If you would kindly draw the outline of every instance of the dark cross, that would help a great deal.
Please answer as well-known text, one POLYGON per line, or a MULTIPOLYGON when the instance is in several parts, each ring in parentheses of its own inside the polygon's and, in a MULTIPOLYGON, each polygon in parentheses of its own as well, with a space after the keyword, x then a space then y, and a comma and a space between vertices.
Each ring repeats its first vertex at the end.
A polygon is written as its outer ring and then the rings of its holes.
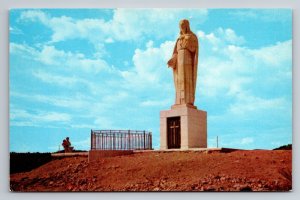
POLYGON ((179 127, 178 124, 177 126, 175 121, 173 121, 173 125, 170 126, 171 129, 174 129, 179 127))
POLYGON ((171 126, 170 127, 172 135, 173 135, 172 140, 173 138, 173 144, 174 144, 178 145, 176 143, 176 138, 175 140, 176 135, 175 137, 175 132, 176 128, 179 128, 179 126, 178 124, 177 126, 175 121, 173 121, 171 126))

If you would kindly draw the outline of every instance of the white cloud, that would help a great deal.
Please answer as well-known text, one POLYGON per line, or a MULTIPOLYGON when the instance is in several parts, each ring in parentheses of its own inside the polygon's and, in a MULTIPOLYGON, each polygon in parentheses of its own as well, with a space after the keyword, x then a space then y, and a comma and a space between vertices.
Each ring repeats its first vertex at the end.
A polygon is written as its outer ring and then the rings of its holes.
POLYGON ((40 71, 35 71, 31 74, 35 77, 39 79, 44 82, 49 83, 54 83, 59 85, 69 87, 67 86, 72 86, 79 81, 76 77, 69 77, 57 75, 55 75, 39 70, 40 71))
POLYGON ((40 118, 40 120, 48 122, 60 122, 64 121, 65 122, 69 122, 71 119, 70 115, 65 113, 49 112, 51 113, 44 113, 39 115, 39 118, 42 114, 42 118, 40 118))
POLYGON ((19 109, 14 107, 10 109, 10 126, 36 126, 49 127, 57 125, 58 126, 60 125, 69 123, 72 119, 70 115, 66 113, 57 112, 37 111, 33 112, 23 109, 19 109))
POLYGON ((270 130, 275 127, 285 127, 283 131, 276 131, 276 134, 281 135, 285 132, 289 133, 292 105, 290 98, 290 94, 285 91, 291 90, 292 70, 292 40, 278 42, 268 46, 257 48, 249 48, 244 45, 243 38, 230 29, 229 34, 225 34, 227 29, 219 29, 210 33, 206 33, 200 30, 197 33, 200 43, 200 55, 198 69, 198 78, 197 93, 201 101, 207 105, 210 110, 208 117, 208 122, 210 125, 210 134, 220 136, 222 145, 227 147, 238 148, 248 148, 262 145, 255 134, 264 135, 267 137, 274 137, 270 130), (222 127, 222 129, 216 128, 217 127, 222 127), (224 136, 228 133, 228 137, 224 136), (209 101, 214 103, 207 103, 209 101))
POLYGON ((227 29, 219 28, 218 30, 218 34, 222 36, 225 40, 226 41, 231 44, 239 44, 239 45, 244 43, 245 41, 245 39, 241 36, 237 36, 235 32, 234 30, 233 32, 233 30, 229 28, 227 29))
POLYGON ((83 72, 87 72, 98 73, 102 71, 109 71, 112 69, 108 65, 103 59, 99 58, 87 58, 84 54, 78 53, 67 52, 62 50, 58 50, 53 46, 44 45, 41 50, 36 49, 27 45, 23 44, 10 43, 10 53, 20 55, 20 56, 35 60, 52 67, 59 67, 65 69, 79 69, 83 71, 83 72))
MULTIPOLYGON (((256 141, 254 137, 245 136, 245 134, 241 134, 235 135, 232 133, 230 134, 225 134, 219 135, 218 139, 219 147, 235 148, 240 149, 251 149, 253 145, 256 141)), ((216 138, 212 138, 214 139, 208 140, 208 141, 211 146, 215 147, 216 145, 216 138)))
POLYGON ((286 99, 282 97, 278 98, 276 98, 264 99, 259 97, 253 96, 250 94, 240 93, 237 97, 236 102, 230 105, 228 109, 229 112, 236 115, 241 116, 251 116, 251 114, 259 112, 260 113, 264 112, 267 113, 276 109, 277 111, 281 110, 282 112, 286 111, 287 113, 289 106, 289 104, 286 99))
POLYGON ((30 101, 36 103, 43 103, 58 107, 74 109, 83 109, 87 107, 90 103, 91 99, 88 99, 88 98, 78 94, 71 97, 57 96, 46 95, 36 94, 25 94, 11 91, 9 96, 16 98, 21 98, 24 100, 30 101))
POLYGON ((75 148, 73 149, 80 150, 89 150, 91 144, 91 140, 90 137, 88 137, 84 139, 79 141, 72 141, 72 146, 75 148))
POLYGON ((50 65, 58 65, 61 67, 68 67, 73 68, 73 67, 81 69, 86 72, 90 72, 97 73, 103 70, 108 70, 109 68, 108 64, 103 60, 101 59, 92 59, 86 58, 83 54, 79 53, 76 53, 66 52, 62 50, 58 50, 53 46, 44 46, 42 50, 39 54, 39 60, 44 63, 50 65))
POLYGON ((146 48, 148 48, 148 49, 153 47, 154 42, 151 40, 146 43, 146 48))
POLYGON ((196 23, 201 23, 205 21, 208 13, 206 9, 199 10, 187 9, 168 9, 167 11, 164 9, 114 9, 113 20, 104 23, 108 25, 102 27, 108 29, 107 33, 113 34, 115 39, 120 40, 135 40, 139 38, 151 35, 156 38, 162 38, 167 36, 174 35, 174 33, 178 33, 178 21, 184 18, 188 18, 192 21, 196 23))
POLYGON ((127 98, 128 96, 129 98, 129 94, 125 91, 120 90, 120 91, 111 92, 111 95, 104 96, 102 99, 103 102, 110 102, 108 103, 113 104, 121 101, 127 98))
POLYGON ((152 107, 160 106, 163 107, 169 107, 172 103, 171 99, 169 98, 170 99, 156 100, 146 100, 141 102, 140 105, 140 106, 145 107, 149 107, 147 106, 152 107))
POLYGON ((78 87, 82 87, 87 88, 91 95, 102 95, 104 91, 105 93, 105 88, 100 86, 102 86, 103 85, 96 83, 98 82, 93 82, 87 79, 82 76, 78 75, 68 76, 70 75, 60 75, 40 70, 37 70, 32 72, 33 77, 34 77, 45 83, 49 83, 50 84, 59 86, 63 88, 78 90, 77 86, 78 87))
POLYGON ((23 57, 27 57, 32 59, 32 56, 37 56, 37 52, 34 48, 30 47, 29 46, 24 44, 10 43, 9 45, 10 53, 13 54, 17 54, 22 56, 23 57))
POLYGON ((48 21, 48 17, 45 13, 38 10, 27 10, 29 11, 22 12, 20 18, 20 20, 29 19, 31 19, 33 21, 41 21, 43 23, 47 23, 48 21))
POLYGON ((200 42, 204 40, 204 41, 208 41, 213 47, 211 48, 221 48, 225 46, 226 45, 241 45, 245 43, 245 40, 243 36, 241 36, 237 35, 233 29, 229 28, 225 29, 221 27, 220 27, 214 31, 208 34, 205 34, 203 31, 199 30, 196 32, 200 40, 200 42))
POLYGON ((166 89, 164 83, 168 83, 168 85, 172 84, 172 80, 168 80, 172 78, 172 70, 168 69, 166 64, 168 59, 170 59, 174 46, 174 42, 168 41, 163 43, 158 47, 154 47, 152 41, 149 41, 146 46, 146 50, 136 49, 133 58, 133 63, 134 65, 132 71, 122 71, 121 74, 125 80, 127 85, 131 88, 148 88, 159 87, 161 91, 162 89, 166 89))
POLYGON ((256 61, 259 61, 263 63, 267 66, 281 67, 285 67, 285 69, 290 70, 290 65, 287 64, 291 64, 292 56, 292 40, 287 40, 289 41, 279 42, 274 45, 272 45, 258 49, 250 50, 250 53, 256 61))
POLYGON ((28 118, 32 116, 32 115, 25 110, 13 108, 9 109, 11 110, 10 113, 10 119, 13 120, 17 119, 18 118, 28 118))
POLYGON ((244 137, 246 138, 242 138, 240 143, 243 145, 250 144, 254 142, 254 139, 250 137, 244 137))
POLYGON ((70 17, 65 16, 59 17, 52 17, 46 14, 45 12, 37 10, 31 10, 22 12, 19 20, 28 21, 39 21, 53 30, 51 42, 63 41, 69 39, 79 38, 86 39, 95 44, 99 42, 111 42, 117 40, 121 41, 128 40, 135 40, 148 35, 152 35, 152 37, 160 38, 172 35, 178 32, 178 20, 185 18, 189 18, 195 25, 204 22, 208 13, 206 9, 197 10, 191 9, 168 9, 167 11, 164 9, 115 9, 113 12, 113 16, 111 20, 107 21, 100 19, 86 19, 76 20, 70 17))
POLYGON ((283 145, 287 145, 281 141, 272 141, 271 144, 275 147, 279 147, 283 145))
POLYGON ((242 37, 237 35, 232 29, 219 29, 214 32, 206 34, 202 31, 197 32, 200 43, 200 53, 198 76, 198 85, 197 89, 201 90, 201 95, 216 97, 219 95, 235 95, 244 90, 253 83, 257 77, 266 77, 263 79, 266 83, 275 77, 282 78, 290 78, 292 49, 291 45, 291 40, 256 49, 252 49, 239 46, 242 37), (226 42, 229 37, 224 34, 217 34, 221 32, 226 33, 226 30, 230 33, 230 38, 236 41, 226 42))
POLYGON ((95 125, 91 126, 97 129, 111 129, 111 127, 114 127, 112 122, 113 120, 105 118, 106 117, 99 117, 99 116, 94 120, 94 124, 95 125))
POLYGON ((105 42, 106 43, 113 43, 115 41, 110 37, 106 39, 105 42))
POLYGON ((80 33, 80 28, 76 28, 76 24, 74 20, 70 17, 63 16, 59 17, 52 17, 44 12, 39 10, 28 10, 21 13, 20 18, 21 21, 27 21, 40 22, 46 26, 47 26, 53 30, 52 41, 53 42, 61 41, 68 37, 71 39, 76 38, 80 33))
POLYGON ((20 29, 16 27, 11 27, 10 25, 9 30, 10 34, 19 35, 20 35, 24 34, 21 29, 20 29))
POLYGON ((229 14, 233 16, 235 20, 239 20, 244 21, 249 20, 249 19, 262 21, 267 22, 285 22, 291 20, 291 13, 292 15, 291 9, 238 9, 240 10, 233 11, 229 14))

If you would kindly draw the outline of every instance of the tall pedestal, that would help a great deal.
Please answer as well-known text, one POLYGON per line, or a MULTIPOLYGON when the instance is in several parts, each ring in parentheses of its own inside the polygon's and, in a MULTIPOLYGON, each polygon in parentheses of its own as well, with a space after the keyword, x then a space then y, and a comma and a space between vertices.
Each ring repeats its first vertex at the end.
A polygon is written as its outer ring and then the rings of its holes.
POLYGON ((207 148, 207 113, 208 112, 196 109, 196 107, 183 105, 181 106, 172 106, 171 110, 160 111, 160 150, 171 149, 178 149, 201 148, 207 148))

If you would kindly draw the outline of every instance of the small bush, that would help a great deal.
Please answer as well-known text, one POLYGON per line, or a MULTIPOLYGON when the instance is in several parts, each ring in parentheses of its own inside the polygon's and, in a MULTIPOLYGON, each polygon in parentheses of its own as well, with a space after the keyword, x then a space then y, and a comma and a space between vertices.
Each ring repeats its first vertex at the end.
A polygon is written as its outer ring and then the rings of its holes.
POLYGON ((51 153, 19 153, 11 152, 10 155, 10 174, 24 172, 30 171, 52 160, 51 153))
POLYGON ((272 150, 292 150, 292 144, 287 144, 289 145, 284 145, 274 149, 272 150))

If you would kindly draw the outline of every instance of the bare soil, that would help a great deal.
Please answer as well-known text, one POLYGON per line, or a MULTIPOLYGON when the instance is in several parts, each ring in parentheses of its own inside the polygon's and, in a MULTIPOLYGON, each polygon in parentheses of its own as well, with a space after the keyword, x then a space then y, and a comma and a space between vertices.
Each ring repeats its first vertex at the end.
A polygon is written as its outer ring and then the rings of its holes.
POLYGON ((95 161, 89 163, 87 157, 72 157, 54 160, 29 172, 13 174, 10 177, 10 187, 12 191, 290 191, 292 188, 292 150, 250 150, 248 151, 235 151, 230 153, 212 152, 185 151, 181 152, 151 152, 135 153, 131 155, 104 158, 99 161, 95 161))

